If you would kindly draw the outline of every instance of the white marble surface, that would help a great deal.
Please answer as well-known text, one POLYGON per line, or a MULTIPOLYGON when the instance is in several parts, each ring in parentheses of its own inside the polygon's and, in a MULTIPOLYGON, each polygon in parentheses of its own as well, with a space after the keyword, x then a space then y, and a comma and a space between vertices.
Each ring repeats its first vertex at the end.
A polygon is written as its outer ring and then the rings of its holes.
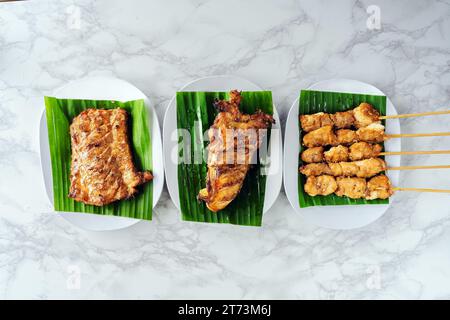
MULTIPOLYGON (((450 3, 445 1, 376 1, 381 13, 381 30, 369 30, 366 25, 368 1, 90 1, 40 1, 0 3, 0 298, 343 298, 450 298, 450 199, 449 195, 401 193, 396 196, 391 207, 381 219, 367 227, 352 231, 331 231, 306 224, 291 208, 283 193, 265 217, 262 229, 180 222, 179 216, 165 191, 154 215, 154 221, 141 223, 129 229, 114 232, 92 233, 77 229, 53 212, 44 192, 40 169, 37 135, 43 95, 72 80, 91 75, 115 76, 133 83, 155 101, 160 122, 170 98, 180 86, 198 77, 219 74, 233 74, 247 78, 272 91, 283 119, 299 90, 319 80, 342 77, 366 81, 386 92, 401 113, 450 108, 450 3)), ((450 170, 402 173, 401 186, 450 188, 450 170)), ((401 122, 403 132, 450 131, 450 116, 409 119, 401 122)), ((450 149, 450 139, 443 138, 403 140, 403 149, 450 149)), ((414 156, 402 159, 404 164, 449 164, 450 156, 414 156)))

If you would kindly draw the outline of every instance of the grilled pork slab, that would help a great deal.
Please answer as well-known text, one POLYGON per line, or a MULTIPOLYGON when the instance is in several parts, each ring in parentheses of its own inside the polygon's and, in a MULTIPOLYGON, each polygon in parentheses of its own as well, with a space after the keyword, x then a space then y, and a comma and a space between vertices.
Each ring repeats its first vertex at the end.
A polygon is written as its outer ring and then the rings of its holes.
POLYGON ((136 187, 153 179, 151 172, 137 172, 132 160, 132 156, 127 134, 128 132, 127 123, 128 113, 123 109, 118 108, 109 110, 97 109, 87 109, 74 118, 70 128, 72 156, 69 197, 86 204, 101 206, 133 196, 137 191, 136 187))
POLYGON ((250 163, 254 155, 261 145, 265 131, 274 121, 272 116, 261 112, 257 112, 251 115, 240 113, 239 108, 241 100, 240 91, 234 90, 230 92, 230 101, 223 100, 215 102, 215 107, 220 111, 208 132, 210 143, 208 146, 208 169, 206 181, 206 187, 199 192, 198 198, 206 202, 207 207, 212 211, 216 212, 226 207, 238 194, 242 186, 247 173, 250 167, 250 163))

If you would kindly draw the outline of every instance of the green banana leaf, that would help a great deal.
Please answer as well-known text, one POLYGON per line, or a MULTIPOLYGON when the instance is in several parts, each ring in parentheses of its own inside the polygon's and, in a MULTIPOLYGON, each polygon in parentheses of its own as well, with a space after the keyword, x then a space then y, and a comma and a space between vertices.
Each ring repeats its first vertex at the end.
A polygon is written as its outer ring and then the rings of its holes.
MULTIPOLYGON (((299 115, 306 114, 313 114, 318 112, 333 113, 340 111, 345 111, 357 107, 360 103, 365 102, 370 104, 379 111, 381 115, 386 115, 386 96, 346 93, 308 90, 301 90, 299 102, 299 115)), ((346 197, 340 197, 335 195, 321 196, 310 196, 305 192, 303 187, 306 181, 306 177, 298 172, 298 187, 300 207, 345 205, 378 204, 385 204, 389 203, 389 199, 377 199, 373 200, 357 199, 353 199, 346 197)), ((302 130, 300 130, 300 154, 304 148, 302 145, 302 130)), ((299 166, 303 165, 299 154, 299 166)), ((299 129, 301 127, 299 122, 299 129)))
MULTIPOLYGON (((213 212, 208 209, 203 201, 198 201, 197 197, 199 190, 205 188, 207 168, 206 159, 206 149, 208 142, 203 139, 204 134, 213 123, 218 112, 213 105, 215 99, 228 99, 230 95, 226 92, 177 92, 177 123, 178 129, 183 129, 188 132, 192 141, 182 143, 182 136, 179 141, 179 159, 189 156, 193 159, 200 154, 201 158, 196 163, 188 164, 180 160, 178 164, 178 175, 179 195, 182 219, 188 221, 216 223, 226 223, 251 226, 261 226, 262 222, 266 180, 267 176, 262 173, 264 168, 258 156, 258 163, 249 170, 242 188, 236 198, 225 208, 218 212, 213 212), (183 154, 183 146, 190 145, 183 154)), ((273 108, 272 95, 270 91, 260 91, 256 92, 242 92, 242 101, 239 109, 244 113, 251 114, 259 109, 268 114, 273 114, 273 108)), ((270 130, 268 131, 268 142, 270 138, 270 130)))
POLYGON ((152 151, 147 110, 143 99, 124 102, 96 100, 64 99, 60 99, 53 97, 45 97, 46 113, 52 170, 54 206, 55 211, 78 212, 117 216, 148 220, 152 220, 152 210, 153 182, 151 181, 140 187, 137 195, 130 199, 118 201, 101 207, 83 204, 68 197, 70 182, 71 146, 69 127, 73 118, 88 108, 110 109, 123 108, 129 113, 129 138, 135 164, 138 170, 152 170, 152 151))

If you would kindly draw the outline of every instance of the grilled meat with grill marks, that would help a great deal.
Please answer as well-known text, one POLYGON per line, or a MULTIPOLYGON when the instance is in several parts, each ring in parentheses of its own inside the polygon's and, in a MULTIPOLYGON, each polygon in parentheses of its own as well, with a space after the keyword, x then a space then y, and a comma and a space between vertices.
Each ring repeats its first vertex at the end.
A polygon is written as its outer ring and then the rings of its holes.
POLYGON ((246 175, 250 167, 250 163, 252 159, 262 142, 265 131, 274 121, 272 116, 259 111, 253 114, 244 114, 239 111, 239 107, 241 100, 240 91, 232 90, 228 101, 224 100, 216 101, 215 107, 220 111, 216 117, 214 122, 208 132, 210 143, 208 146, 208 160, 207 158, 208 169, 206 181, 206 187, 199 192, 198 198, 206 202, 207 207, 212 211, 216 212, 226 207, 238 194, 243 184, 246 175))
POLYGON ((149 171, 138 172, 133 163, 127 133, 127 112, 123 109, 118 108, 109 110, 97 109, 87 109, 74 118, 70 128, 72 155, 69 197, 77 201, 92 205, 101 206, 133 196, 137 191, 136 187, 151 180, 153 176, 149 171))

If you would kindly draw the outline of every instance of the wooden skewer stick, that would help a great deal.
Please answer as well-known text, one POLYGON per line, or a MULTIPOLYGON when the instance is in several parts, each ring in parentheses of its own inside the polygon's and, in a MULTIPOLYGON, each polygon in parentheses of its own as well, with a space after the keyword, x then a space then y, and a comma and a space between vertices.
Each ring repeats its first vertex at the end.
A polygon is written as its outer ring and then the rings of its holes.
POLYGON ((400 138, 425 137, 444 136, 450 136, 450 132, 437 132, 433 133, 426 133, 408 134, 386 134, 385 136, 387 139, 392 138, 400 138))
POLYGON ((405 188, 395 187, 397 188, 392 188, 393 191, 407 191, 424 192, 441 193, 450 193, 450 190, 438 189, 419 188, 405 188))
POLYGON ((387 170, 408 170, 427 169, 450 169, 450 165, 431 165, 429 166, 406 166, 392 167, 388 167, 387 170))
POLYGON ((380 156, 399 155, 416 155, 435 154, 450 154, 450 150, 435 150, 433 151, 408 151, 388 152, 383 152, 379 153, 380 156))
POLYGON ((394 115, 380 116, 379 118, 380 120, 389 119, 403 118, 414 117, 426 116, 433 115, 450 114, 450 110, 445 110, 447 111, 438 111, 428 112, 418 113, 404 114, 394 115))

